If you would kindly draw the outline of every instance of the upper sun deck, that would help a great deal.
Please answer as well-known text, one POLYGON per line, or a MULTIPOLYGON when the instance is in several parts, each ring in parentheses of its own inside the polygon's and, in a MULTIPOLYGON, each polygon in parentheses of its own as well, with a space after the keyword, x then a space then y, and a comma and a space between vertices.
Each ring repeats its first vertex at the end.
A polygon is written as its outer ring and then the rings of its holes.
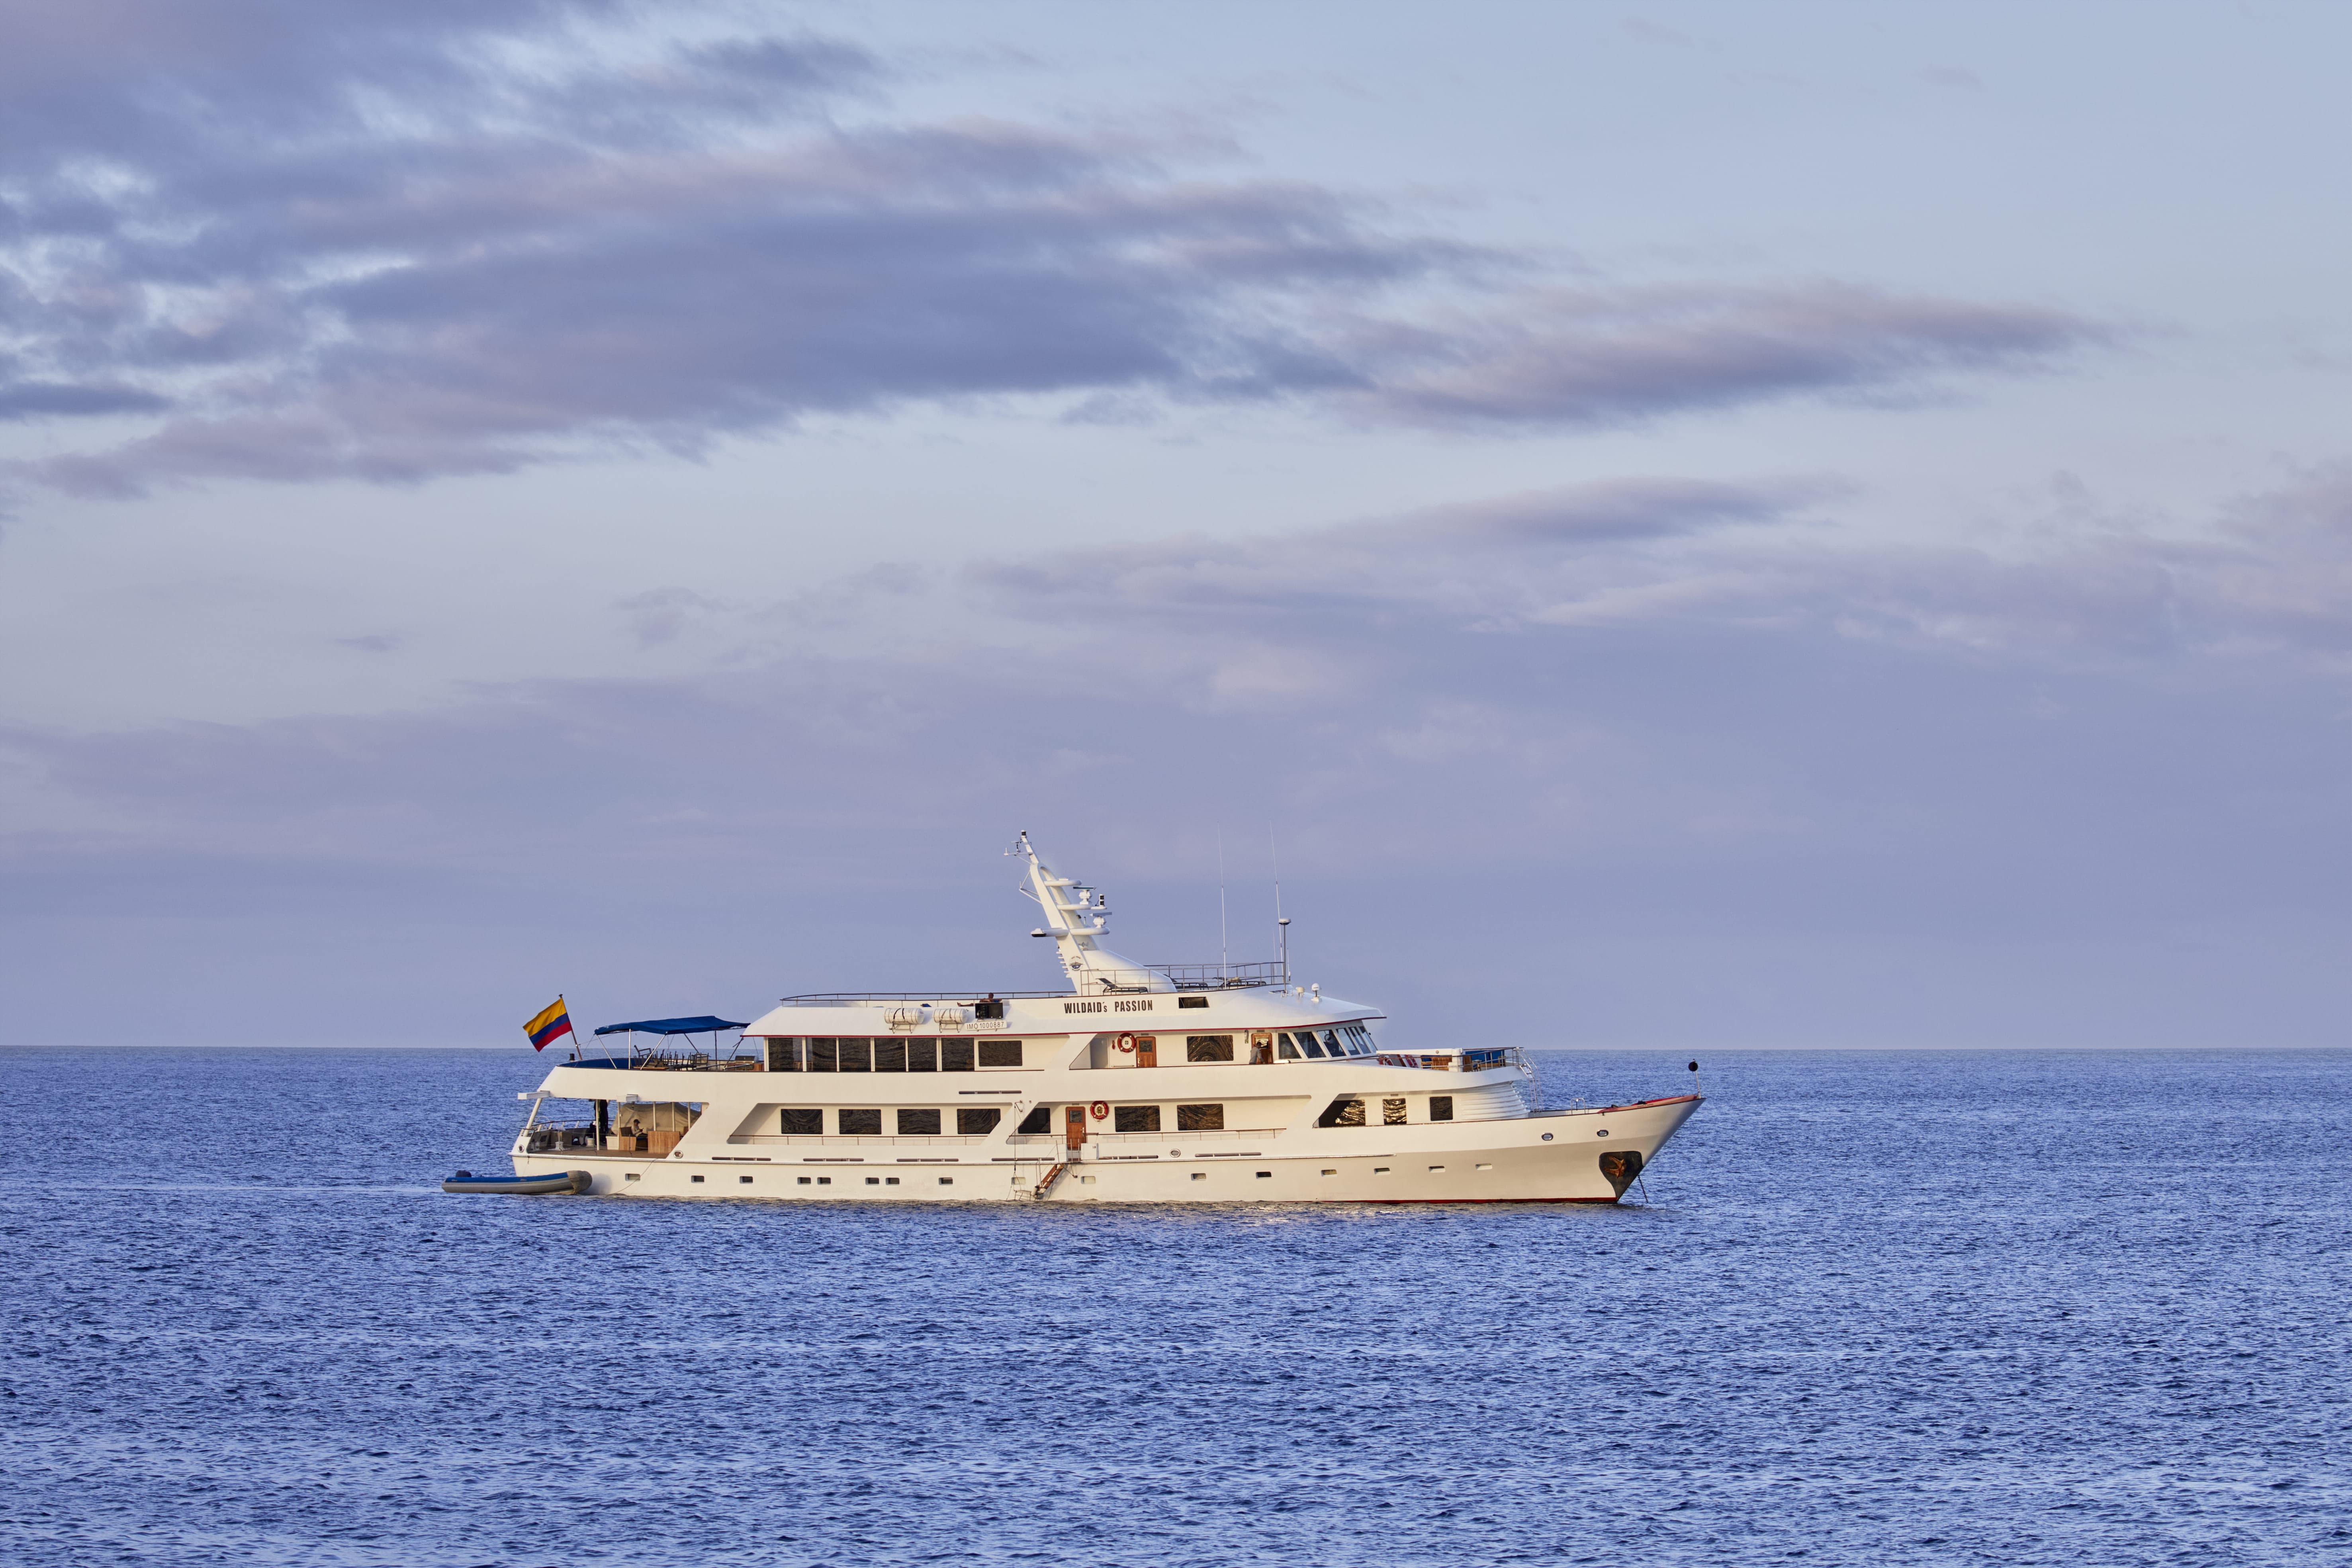
MULTIPOLYGON (((1323 995, 1312 988, 1254 982, 1213 988, 1075 994, 1068 992, 919 992, 818 993, 787 997, 744 1029, 748 1036, 894 1033, 1079 1035, 1109 1029, 1258 1028, 1333 1025, 1382 1016, 1379 1008, 1323 995)), ((1152 973, 1174 973, 1175 965, 1152 973)))

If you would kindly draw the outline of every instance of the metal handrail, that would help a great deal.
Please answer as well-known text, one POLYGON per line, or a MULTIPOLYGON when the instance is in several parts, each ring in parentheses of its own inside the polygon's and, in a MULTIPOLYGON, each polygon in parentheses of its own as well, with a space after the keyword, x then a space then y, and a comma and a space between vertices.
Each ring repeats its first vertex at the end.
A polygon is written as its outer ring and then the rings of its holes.
MULTIPOLYGON (((1123 986, 1131 976, 1137 989, 1147 987, 1150 976, 1160 976, 1185 991, 1255 988, 1285 985, 1288 980, 1279 962, 1234 964, 1149 964, 1138 971, 1092 972, 1089 978, 1112 986, 1123 986)), ((780 998, 782 1006, 838 1006, 895 1002, 954 1002, 968 1006, 985 1000, 1063 999, 1081 993, 1065 989, 1056 990, 930 993, 902 991, 805 994, 780 998)))

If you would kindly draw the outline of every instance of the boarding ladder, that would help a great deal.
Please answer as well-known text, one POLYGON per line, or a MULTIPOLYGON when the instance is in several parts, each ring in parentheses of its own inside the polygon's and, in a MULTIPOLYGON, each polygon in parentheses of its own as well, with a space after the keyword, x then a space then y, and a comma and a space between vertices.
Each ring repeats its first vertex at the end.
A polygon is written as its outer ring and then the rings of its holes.
POLYGON ((1033 1189, 1033 1198, 1038 1200, 1045 1199, 1053 1186, 1068 1167, 1066 1163, 1055 1163, 1033 1189))

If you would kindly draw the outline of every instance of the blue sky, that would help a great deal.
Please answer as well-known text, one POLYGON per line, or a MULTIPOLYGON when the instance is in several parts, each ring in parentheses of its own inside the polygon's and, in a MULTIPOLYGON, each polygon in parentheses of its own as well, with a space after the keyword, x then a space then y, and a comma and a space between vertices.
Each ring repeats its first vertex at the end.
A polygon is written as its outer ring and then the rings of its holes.
POLYGON ((2341 1038, 2352 483, 2345 430, 2352 216, 2338 201, 2347 14, 2321 5, 167 5, 13 6, 0 58, 0 825, 7 1038, 492 1043, 561 987, 593 1018, 744 1007, 802 988, 1051 984, 999 849, 1018 827, 1114 892, 1122 948, 1171 963, 1213 954, 1222 840, 1239 957, 1263 947, 1276 844, 1302 976, 1388 1006, 1402 1036, 1590 1046, 2315 1044, 2341 1038))

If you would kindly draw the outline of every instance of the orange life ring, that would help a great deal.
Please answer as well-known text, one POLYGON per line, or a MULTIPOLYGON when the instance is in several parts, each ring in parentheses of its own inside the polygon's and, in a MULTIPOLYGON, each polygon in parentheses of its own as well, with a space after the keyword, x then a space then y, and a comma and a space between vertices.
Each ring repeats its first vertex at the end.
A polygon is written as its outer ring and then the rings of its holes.
POLYGON ((1097 1121, 1108 1119, 1109 1112, 1109 1108, 1107 1102, 1098 1100, 1092 1103, 1089 1109, 1091 1116, 1097 1121))
POLYGON ((1137 1047, 1135 1036, 1131 1034, 1121 1034, 1116 1038, 1116 1048, 1122 1052, 1133 1052, 1137 1047))

